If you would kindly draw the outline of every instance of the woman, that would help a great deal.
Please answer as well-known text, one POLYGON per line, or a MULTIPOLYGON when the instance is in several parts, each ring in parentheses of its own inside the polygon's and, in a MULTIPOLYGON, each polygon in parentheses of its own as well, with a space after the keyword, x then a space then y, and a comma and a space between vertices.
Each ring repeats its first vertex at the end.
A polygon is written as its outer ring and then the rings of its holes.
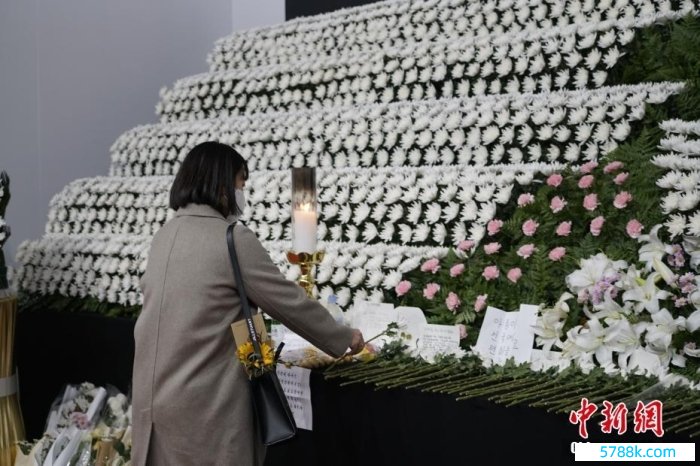
MULTIPOLYGON (((182 163, 170 191, 170 207, 177 212, 153 237, 145 273, 140 282, 145 302, 135 328, 135 355, 133 379, 133 440, 132 461, 133 465, 262 465, 264 457, 264 447, 259 440, 253 416, 247 375, 237 359, 230 324, 243 318, 238 289, 241 285, 234 280, 226 242, 226 227, 240 216, 245 206, 243 190, 248 171, 244 159, 232 147, 216 142, 205 142, 193 148, 182 163)), ((338 324, 323 306, 306 296, 302 288, 283 277, 253 233, 242 224, 234 227, 234 241, 248 298, 267 313, 324 351, 334 356, 358 352, 365 346, 361 332, 338 324)))

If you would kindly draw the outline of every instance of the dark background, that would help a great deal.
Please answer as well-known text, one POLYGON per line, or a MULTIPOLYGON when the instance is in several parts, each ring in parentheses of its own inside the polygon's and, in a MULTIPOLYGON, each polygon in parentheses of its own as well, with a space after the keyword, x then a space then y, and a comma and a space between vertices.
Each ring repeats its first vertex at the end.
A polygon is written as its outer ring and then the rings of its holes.
POLYGON ((303 16, 308 16, 331 12, 339 9, 368 4, 375 3, 380 0, 291 0, 286 0, 285 4, 286 16, 287 20, 303 16))

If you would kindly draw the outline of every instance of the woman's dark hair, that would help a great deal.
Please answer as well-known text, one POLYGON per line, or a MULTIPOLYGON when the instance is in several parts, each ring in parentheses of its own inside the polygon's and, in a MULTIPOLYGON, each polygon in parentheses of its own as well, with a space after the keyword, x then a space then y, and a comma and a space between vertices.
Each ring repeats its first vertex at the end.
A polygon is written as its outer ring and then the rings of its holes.
POLYGON ((231 146, 213 141, 209 141, 197 145, 187 154, 178 171, 170 191, 170 208, 176 210, 191 203, 209 205, 226 217, 232 214, 241 215, 235 200, 235 178, 242 169, 244 180, 248 178, 248 169, 245 159, 231 146))

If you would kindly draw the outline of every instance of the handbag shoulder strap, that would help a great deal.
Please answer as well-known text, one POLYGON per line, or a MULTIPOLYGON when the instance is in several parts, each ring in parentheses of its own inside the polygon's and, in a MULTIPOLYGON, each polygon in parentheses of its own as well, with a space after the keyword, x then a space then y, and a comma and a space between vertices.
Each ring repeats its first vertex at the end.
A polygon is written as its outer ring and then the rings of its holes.
POLYGON ((231 223, 227 229, 227 240, 229 255, 233 270, 235 280, 241 300, 241 304, 243 312, 247 325, 255 355, 262 355, 258 335, 256 334, 249 302, 245 290, 236 251, 235 249, 233 231, 236 223, 231 223))

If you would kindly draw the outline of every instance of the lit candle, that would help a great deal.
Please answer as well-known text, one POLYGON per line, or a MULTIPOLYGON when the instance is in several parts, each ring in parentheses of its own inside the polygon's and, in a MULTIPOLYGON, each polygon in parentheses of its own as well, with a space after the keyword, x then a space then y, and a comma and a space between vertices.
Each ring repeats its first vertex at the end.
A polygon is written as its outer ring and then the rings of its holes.
POLYGON ((299 206, 299 208, 293 210, 293 248, 294 252, 305 252, 311 254, 316 252, 317 234, 317 213, 308 202, 299 206))

